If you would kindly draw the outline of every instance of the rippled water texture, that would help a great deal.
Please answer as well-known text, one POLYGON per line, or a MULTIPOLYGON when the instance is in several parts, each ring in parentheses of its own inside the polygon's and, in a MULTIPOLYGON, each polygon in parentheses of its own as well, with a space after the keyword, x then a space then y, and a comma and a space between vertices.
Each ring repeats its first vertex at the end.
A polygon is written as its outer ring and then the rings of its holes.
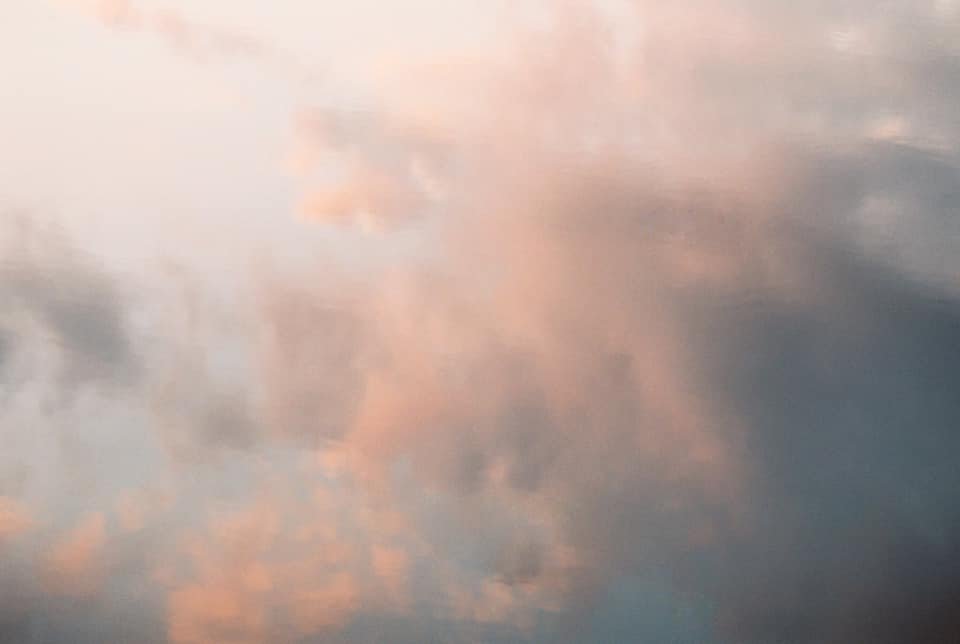
POLYGON ((678 0, 0 0, 0 642, 58 644, 408 643, 892 644, 956 642, 960 618, 960 1, 678 0))

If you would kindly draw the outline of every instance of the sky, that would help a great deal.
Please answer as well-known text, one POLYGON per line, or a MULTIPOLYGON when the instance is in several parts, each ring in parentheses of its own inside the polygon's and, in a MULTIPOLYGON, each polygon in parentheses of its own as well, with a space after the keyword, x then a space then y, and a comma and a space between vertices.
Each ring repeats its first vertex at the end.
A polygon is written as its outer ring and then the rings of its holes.
POLYGON ((793 644, 949 642, 960 627, 960 12, 956 0, 678 0, 2 0, 0 12, 0 643, 548 643, 793 644))

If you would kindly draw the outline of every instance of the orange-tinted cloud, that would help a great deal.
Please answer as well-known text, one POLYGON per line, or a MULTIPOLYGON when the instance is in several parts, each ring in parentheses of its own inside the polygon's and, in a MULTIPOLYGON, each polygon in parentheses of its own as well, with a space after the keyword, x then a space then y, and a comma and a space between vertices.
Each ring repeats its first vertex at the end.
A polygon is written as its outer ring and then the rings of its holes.
POLYGON ((14 500, 7 497, 0 496, 0 543, 7 540, 22 534, 28 530, 33 526, 34 522, 26 508, 14 500))
MULTIPOLYGON (((365 117, 323 111, 301 137, 315 156, 378 171, 373 177, 348 172, 315 202, 321 224, 363 211, 403 229, 417 185, 404 161, 440 147, 430 166, 447 199, 418 219, 430 222, 430 252, 378 279, 353 299, 360 333, 349 341, 356 411, 345 422, 336 449, 350 454, 358 480, 382 481, 397 463, 409 464, 424 489, 454 496, 473 511, 493 506, 491 523, 520 524, 515 508, 532 509, 546 535, 529 552, 569 551, 582 573, 582 589, 561 583, 532 553, 457 601, 465 620, 508 621, 528 589, 543 584, 575 596, 611 570, 668 570, 679 578, 693 574, 685 563, 706 548, 718 552, 746 535, 757 511, 754 468, 744 449, 767 429, 751 420, 718 372, 750 356, 729 357, 709 340, 715 324, 729 333, 726 308, 754 297, 777 309, 818 316, 829 275, 814 268, 820 242, 797 226, 797 196, 823 180, 804 146, 827 140, 859 145, 863 124, 816 102, 816 87, 829 86, 845 98, 856 92, 857 66, 814 66, 808 85, 790 83, 795 57, 811 55, 808 40, 825 31, 818 17, 786 11, 763 14, 715 3, 674 9, 643 2, 632 15, 647 31, 634 47, 616 52, 610 37, 615 29, 589 10, 568 4, 554 13, 550 29, 500 53, 504 62, 479 61, 457 67, 463 75, 396 73, 384 82, 383 113, 365 117), (701 38, 696 27, 709 17, 718 27, 701 38), (795 40, 776 37, 795 18, 795 40)), ((337 370, 333 359, 317 367, 317 392, 337 370)), ((295 363, 297 334, 277 336, 295 363)), ((297 381, 298 399, 309 399, 310 378, 297 381)), ((479 529, 475 541, 505 540, 479 529)))
POLYGON ((355 613, 359 605, 360 589, 349 568, 351 554, 347 548, 341 556, 335 552, 343 547, 320 532, 307 535, 301 530, 289 535, 282 527, 283 516, 277 511, 289 503, 273 507, 269 500, 263 500, 247 509, 211 522, 206 533, 187 539, 184 546, 192 568, 184 579, 168 579, 172 586, 168 594, 168 637, 172 642, 187 643, 216 641, 243 642, 295 641, 301 637, 338 629, 355 613))
POLYGON ((56 542, 52 548, 45 556, 43 562, 43 577, 47 588, 53 593, 74 596, 89 596, 97 591, 106 573, 104 568, 103 551, 107 538, 105 517, 100 513, 95 513, 81 520, 78 525, 56 542))
POLYGON ((372 551, 372 568, 376 576, 383 585, 387 594, 395 605, 402 608, 409 603, 409 591, 410 559, 408 553, 401 549, 395 547, 375 546, 372 551))

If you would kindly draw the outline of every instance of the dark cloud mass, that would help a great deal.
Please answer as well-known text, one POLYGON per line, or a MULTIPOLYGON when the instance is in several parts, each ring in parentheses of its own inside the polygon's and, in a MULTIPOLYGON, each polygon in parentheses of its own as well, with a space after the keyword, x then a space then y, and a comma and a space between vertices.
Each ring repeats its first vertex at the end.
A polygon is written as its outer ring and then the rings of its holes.
POLYGON ((730 636, 749 641, 947 642, 954 636, 959 568, 950 559, 958 541, 958 509, 953 490, 958 482, 954 458, 960 409, 956 373, 960 304, 948 293, 913 282, 872 261, 853 258, 851 246, 816 248, 817 270, 833 302, 814 311, 774 305, 767 310, 740 310, 725 325, 731 353, 721 360, 726 390, 749 428, 745 450, 752 465, 749 478, 754 497, 746 536, 734 538, 723 552, 723 623, 730 636))

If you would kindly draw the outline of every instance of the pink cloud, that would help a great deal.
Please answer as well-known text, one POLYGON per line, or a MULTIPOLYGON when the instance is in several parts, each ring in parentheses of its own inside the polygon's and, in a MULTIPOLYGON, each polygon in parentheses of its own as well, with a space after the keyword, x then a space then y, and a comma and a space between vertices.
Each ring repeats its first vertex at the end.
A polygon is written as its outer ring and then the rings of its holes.
POLYGON ((29 530, 35 524, 28 510, 20 503, 8 497, 0 496, 0 543, 18 536, 29 530))
POLYGON ((53 593, 74 596, 90 596, 98 590, 106 574, 103 558, 103 550, 107 540, 105 515, 98 513, 93 513, 79 522, 73 529, 61 538, 43 558, 43 578, 48 589, 53 593))

